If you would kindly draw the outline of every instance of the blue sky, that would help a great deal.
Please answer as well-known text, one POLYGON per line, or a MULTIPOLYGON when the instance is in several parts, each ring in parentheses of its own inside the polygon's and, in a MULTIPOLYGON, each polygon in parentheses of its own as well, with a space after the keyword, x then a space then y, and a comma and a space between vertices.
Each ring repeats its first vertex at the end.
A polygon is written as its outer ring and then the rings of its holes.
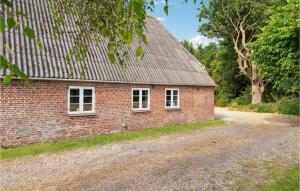
POLYGON ((182 3, 184 0, 169 0, 169 15, 166 15, 163 10, 164 4, 165 6, 164 0, 158 0, 155 8, 154 12, 149 12, 149 15, 156 17, 161 23, 170 32, 180 41, 187 40, 191 41, 195 45, 199 43, 206 45, 210 42, 217 40, 208 39, 202 35, 197 31, 199 26, 199 21, 196 15, 200 12, 196 9, 200 7, 199 2, 201 1, 197 1, 198 4, 194 4, 191 0, 186 3, 182 3))

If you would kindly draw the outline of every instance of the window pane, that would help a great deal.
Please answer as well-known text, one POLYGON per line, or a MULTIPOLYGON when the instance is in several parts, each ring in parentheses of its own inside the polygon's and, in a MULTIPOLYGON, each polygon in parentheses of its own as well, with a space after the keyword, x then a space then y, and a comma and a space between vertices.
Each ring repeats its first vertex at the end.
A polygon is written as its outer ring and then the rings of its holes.
POLYGON ((92 89, 84 89, 84 96, 92 96, 92 89))
POLYGON ((139 103, 138 102, 134 102, 133 105, 134 110, 135 109, 139 108, 139 103))
POLYGON ((70 111, 73 112, 79 112, 79 104, 70 104, 70 111))
POLYGON ((166 106, 169 107, 171 106, 171 101, 169 100, 170 101, 166 101, 166 106))
POLYGON ((70 95, 73 96, 79 96, 79 89, 70 89, 70 95))
POLYGON ((173 96, 173 100, 176 101, 178 100, 178 96, 173 96))
POLYGON ((92 99, 93 101, 92 97, 84 97, 84 103, 92 103, 92 99))
POLYGON ((168 95, 171 96, 171 90, 167 90, 166 93, 167 97, 168 95))
POLYGON ((142 96, 142 101, 148 101, 148 96, 142 96))
POLYGON ((142 90, 142 95, 143 95, 147 96, 148 94, 148 90, 142 90))
POLYGON ((142 108, 148 108, 148 101, 143 101, 142 104, 142 108))
POLYGON ((83 107, 83 111, 92 111, 92 104, 84 104, 83 107))
POLYGON ((166 96, 166 100, 169 101, 171 100, 171 96, 166 96))
POLYGON ((133 102, 139 102, 139 96, 133 96, 133 102))
POLYGON ((70 103, 78 103, 79 105, 79 97, 70 97, 70 103))
POLYGON ((178 95, 178 90, 173 90, 173 95, 176 96, 178 95))
POLYGON ((133 96, 139 96, 139 90, 133 90, 133 96))
POLYGON ((177 107, 178 105, 178 101, 173 101, 173 107, 177 107))

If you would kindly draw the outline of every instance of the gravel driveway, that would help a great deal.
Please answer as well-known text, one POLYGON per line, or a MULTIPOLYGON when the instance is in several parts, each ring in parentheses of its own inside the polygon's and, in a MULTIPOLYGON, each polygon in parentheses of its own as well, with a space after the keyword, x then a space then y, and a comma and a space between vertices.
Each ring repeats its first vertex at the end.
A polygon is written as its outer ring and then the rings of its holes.
POLYGON ((246 177, 254 182, 260 180, 259 174, 266 170, 265 165, 271 163, 277 165, 292 165, 298 163, 299 141, 299 130, 298 117, 278 115, 227 111, 226 109, 216 108, 216 117, 229 121, 227 125, 219 126, 190 132, 180 133, 159 137, 120 143, 53 154, 1 162, 0 182, 1 190, 236 190, 237 178, 246 177))

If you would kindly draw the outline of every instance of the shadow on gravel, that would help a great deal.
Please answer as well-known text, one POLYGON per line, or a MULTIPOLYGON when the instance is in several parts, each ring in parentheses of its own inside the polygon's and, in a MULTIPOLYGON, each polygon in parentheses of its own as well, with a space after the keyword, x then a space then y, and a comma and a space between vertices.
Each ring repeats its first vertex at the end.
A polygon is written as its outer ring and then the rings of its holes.
POLYGON ((281 115, 277 115, 275 116, 265 117, 264 120, 265 120, 272 123, 277 124, 283 124, 287 125, 287 124, 291 127, 299 127, 299 117, 295 116, 281 115))
POLYGON ((216 120, 221 119, 227 118, 225 117, 227 116, 219 113, 215 113, 215 118, 216 120))

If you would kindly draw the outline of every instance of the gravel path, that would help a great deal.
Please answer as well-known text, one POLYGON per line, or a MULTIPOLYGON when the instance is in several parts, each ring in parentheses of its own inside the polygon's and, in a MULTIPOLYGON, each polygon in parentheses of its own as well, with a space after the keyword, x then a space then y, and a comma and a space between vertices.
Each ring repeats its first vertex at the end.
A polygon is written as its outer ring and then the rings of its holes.
POLYGON ((270 163, 275 164, 293 165, 299 161, 299 128, 298 117, 278 115, 227 111, 226 109, 216 108, 216 116, 230 122, 226 125, 199 130, 191 132, 179 133, 160 137, 126 142, 53 154, 1 162, 0 181, 1 190, 235 190, 236 181, 237 177, 250 177, 254 182, 260 180, 259 174, 266 170, 265 165, 270 163))

